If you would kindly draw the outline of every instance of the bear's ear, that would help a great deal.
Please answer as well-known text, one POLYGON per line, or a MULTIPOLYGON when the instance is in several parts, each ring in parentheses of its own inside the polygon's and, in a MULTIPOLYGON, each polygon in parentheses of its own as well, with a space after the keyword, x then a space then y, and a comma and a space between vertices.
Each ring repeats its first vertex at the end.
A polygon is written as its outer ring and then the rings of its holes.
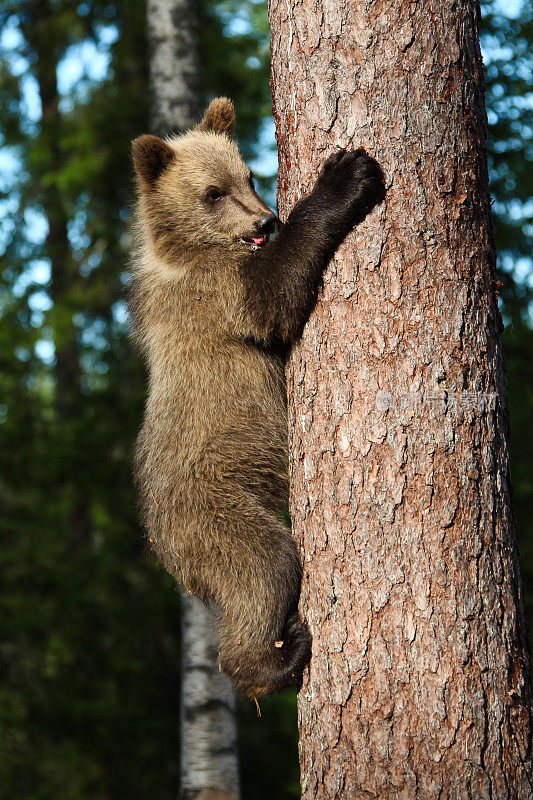
POLYGON ((234 136, 235 116, 235 112, 233 104, 231 100, 225 97, 221 97, 213 100, 206 110, 203 119, 197 127, 198 130, 213 132, 217 134, 223 134, 231 138, 234 136))
POLYGON ((175 157, 175 152, 166 142, 154 135, 142 135, 134 140, 132 144, 133 159, 136 172, 141 182, 151 187, 155 181, 166 167, 172 162, 175 157))

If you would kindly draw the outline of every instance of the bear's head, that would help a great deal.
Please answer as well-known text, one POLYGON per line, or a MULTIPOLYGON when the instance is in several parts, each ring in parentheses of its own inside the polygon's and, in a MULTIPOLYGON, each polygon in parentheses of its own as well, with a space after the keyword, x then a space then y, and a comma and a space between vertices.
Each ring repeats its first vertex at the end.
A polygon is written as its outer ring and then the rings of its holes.
POLYGON ((277 221, 272 211, 255 192, 252 173, 244 163, 233 139, 235 116, 233 105, 228 98, 217 98, 210 103, 200 124, 183 135, 164 140, 152 135, 141 136, 133 141, 133 157, 140 198, 141 219, 153 246, 160 257, 171 259, 192 249, 220 248, 245 255, 267 243, 277 221))

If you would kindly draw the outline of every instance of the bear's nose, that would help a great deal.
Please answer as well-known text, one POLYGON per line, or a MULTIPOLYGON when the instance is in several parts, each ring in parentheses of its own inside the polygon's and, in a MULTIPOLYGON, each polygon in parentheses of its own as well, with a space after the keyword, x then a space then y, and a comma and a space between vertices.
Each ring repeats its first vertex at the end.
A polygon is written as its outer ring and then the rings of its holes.
POLYGON ((256 221, 255 226, 260 234, 269 234, 274 232, 277 221, 277 218, 275 214, 271 213, 264 216, 257 222, 256 221))

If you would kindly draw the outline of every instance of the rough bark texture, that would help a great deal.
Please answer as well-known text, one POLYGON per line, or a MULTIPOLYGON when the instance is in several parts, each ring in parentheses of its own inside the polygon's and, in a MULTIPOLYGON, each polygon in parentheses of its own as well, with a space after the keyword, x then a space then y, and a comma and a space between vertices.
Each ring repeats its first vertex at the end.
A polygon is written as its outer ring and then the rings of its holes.
MULTIPOLYGON (((240 800, 240 785, 237 740, 237 726, 234 691, 230 680, 218 670, 218 641, 211 612, 195 598, 181 592, 182 663, 180 701, 180 780, 182 800, 240 800)), ((201 73, 197 34, 197 8, 195 0, 147 0, 147 21, 150 49, 150 75, 152 87, 152 132, 162 135, 187 129, 197 122, 200 105, 201 73)))
POLYGON ((147 23, 150 54, 150 76, 152 99, 153 132, 162 135, 181 129, 194 122, 199 109, 199 103, 201 83, 201 72, 198 51, 198 25, 196 4, 195 0, 147 0, 147 23))
POLYGON ((319 301, 288 366, 293 525, 304 555, 303 609, 313 636, 313 659, 299 699, 303 800, 314 798, 440 798, 512 800, 532 797, 529 667, 515 531, 510 504, 506 395, 500 340, 500 321, 494 289, 494 258, 486 164, 482 66, 478 42, 478 12, 475 0, 370 0, 306 3, 295 0, 271 0, 274 105, 280 154, 279 201, 282 216, 311 185, 324 158, 338 146, 363 146, 382 163, 389 187, 386 202, 350 235, 329 267, 319 301))

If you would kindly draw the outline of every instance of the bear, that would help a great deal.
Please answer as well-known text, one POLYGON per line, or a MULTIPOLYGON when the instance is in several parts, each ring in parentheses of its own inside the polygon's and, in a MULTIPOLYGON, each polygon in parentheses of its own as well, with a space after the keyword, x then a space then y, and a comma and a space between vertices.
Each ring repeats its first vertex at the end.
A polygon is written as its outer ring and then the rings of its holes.
POLYGON ((130 306, 133 334, 146 359, 149 375, 149 390, 135 457, 135 473, 145 529, 156 554, 185 589, 216 609, 220 627, 220 667, 244 695, 256 697, 299 685, 311 655, 311 635, 298 613, 302 566, 286 517, 289 483, 285 359, 314 306, 321 277, 334 252, 352 228, 385 198, 385 185, 381 166, 362 149, 336 151, 325 160, 310 194, 297 201, 283 226, 255 190, 252 172, 244 163, 234 140, 235 110, 229 98, 217 98, 210 103, 200 123, 189 131, 165 140, 146 134, 134 140, 132 148, 137 187, 130 306))

